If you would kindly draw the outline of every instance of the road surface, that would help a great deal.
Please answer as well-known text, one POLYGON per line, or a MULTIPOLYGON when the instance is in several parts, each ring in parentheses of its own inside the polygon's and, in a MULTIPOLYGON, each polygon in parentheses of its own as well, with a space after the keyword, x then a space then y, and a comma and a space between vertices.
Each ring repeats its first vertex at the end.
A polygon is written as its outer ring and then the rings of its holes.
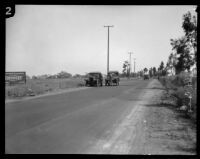
MULTIPOLYGON (((132 127, 137 125, 138 121, 142 119, 143 109, 142 104, 148 103, 148 101, 153 95, 148 93, 148 89, 158 80, 146 80, 138 79, 134 80, 122 81, 119 86, 99 87, 98 88, 94 87, 86 89, 54 95, 41 97, 28 100, 6 103, 5 108, 5 143, 6 153, 55 153, 74 154, 121 153, 125 153, 134 152, 135 148, 131 146, 136 129, 132 127)), ((139 133, 142 139, 142 132, 139 133)))

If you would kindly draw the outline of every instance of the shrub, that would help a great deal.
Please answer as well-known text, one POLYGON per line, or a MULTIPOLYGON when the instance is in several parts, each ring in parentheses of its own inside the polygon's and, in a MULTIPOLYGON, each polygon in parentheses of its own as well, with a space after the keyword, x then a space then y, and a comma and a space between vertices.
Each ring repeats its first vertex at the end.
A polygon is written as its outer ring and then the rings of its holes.
POLYGON ((165 77, 161 77, 159 80, 161 83, 167 90, 168 92, 168 89, 173 89, 173 91, 171 91, 171 95, 177 98, 177 104, 178 106, 187 105, 188 107, 190 100, 185 94, 187 91, 191 92, 192 96, 191 103, 192 110, 195 112, 193 114, 197 113, 196 112, 196 97, 197 85, 197 81, 196 77, 192 77, 192 87, 185 87, 185 78, 186 80, 189 76, 189 73, 185 73, 183 72, 179 74, 174 76, 165 77))

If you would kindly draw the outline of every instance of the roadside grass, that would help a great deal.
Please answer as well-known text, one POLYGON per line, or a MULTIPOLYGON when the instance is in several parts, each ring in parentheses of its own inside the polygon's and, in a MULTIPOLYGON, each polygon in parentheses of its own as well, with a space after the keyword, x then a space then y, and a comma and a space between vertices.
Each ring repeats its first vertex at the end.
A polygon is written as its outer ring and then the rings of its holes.
POLYGON ((27 80, 26 84, 22 84, 12 85, 11 86, 7 85, 5 87, 5 98, 7 99, 20 97, 31 96, 42 94, 53 91, 70 88, 80 87, 84 86, 84 79, 82 78, 71 78, 67 79, 31 79, 27 80))
MULTIPOLYGON (((189 104, 190 100, 189 99, 185 94, 187 91, 191 92, 192 97, 191 102, 191 108, 193 112, 191 113, 189 113, 192 118, 196 120, 196 106, 197 86, 197 79, 196 77, 192 77, 191 84, 193 85, 190 87, 186 87, 185 84, 185 79, 187 79, 189 75, 186 73, 180 73, 179 75, 171 76, 169 76, 161 77, 159 80, 163 86, 164 86, 166 90, 166 94, 172 98, 170 99, 174 98, 176 101, 176 106, 180 107, 184 105, 186 105, 189 110, 189 104)), ((185 111, 187 115, 189 114, 187 113, 189 112, 185 111)))

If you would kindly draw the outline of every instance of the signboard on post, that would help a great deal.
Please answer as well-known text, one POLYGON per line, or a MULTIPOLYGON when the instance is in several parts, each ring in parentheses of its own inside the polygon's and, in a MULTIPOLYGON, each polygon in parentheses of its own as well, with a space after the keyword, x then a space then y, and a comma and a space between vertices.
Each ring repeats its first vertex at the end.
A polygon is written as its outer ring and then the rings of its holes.
POLYGON ((5 84, 10 84, 8 85, 15 84, 25 84, 26 82, 26 72, 6 72, 5 75, 5 84))

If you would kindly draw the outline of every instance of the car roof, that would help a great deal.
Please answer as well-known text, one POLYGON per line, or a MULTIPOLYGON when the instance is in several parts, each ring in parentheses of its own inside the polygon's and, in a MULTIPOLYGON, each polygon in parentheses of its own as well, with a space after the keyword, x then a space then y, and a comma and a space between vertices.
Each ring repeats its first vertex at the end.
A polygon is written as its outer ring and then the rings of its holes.
POLYGON ((101 72, 89 72, 89 74, 95 74, 93 73, 97 74, 101 74, 101 72))

